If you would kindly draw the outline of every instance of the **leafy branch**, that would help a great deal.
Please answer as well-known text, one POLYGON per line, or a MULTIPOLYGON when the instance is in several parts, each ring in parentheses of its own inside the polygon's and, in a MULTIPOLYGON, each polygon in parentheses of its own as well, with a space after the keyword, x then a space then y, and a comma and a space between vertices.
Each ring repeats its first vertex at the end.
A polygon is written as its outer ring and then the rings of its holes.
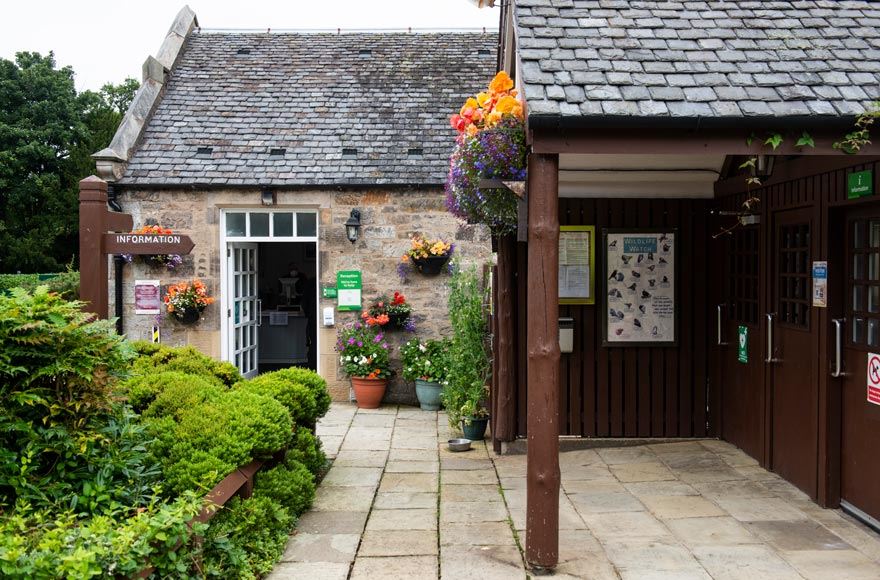
POLYGON ((853 131, 845 135, 841 141, 833 143, 832 147, 848 154, 854 154, 860 151, 862 147, 871 144, 870 137, 870 130, 875 121, 880 115, 880 101, 874 101, 870 109, 857 117, 853 131))

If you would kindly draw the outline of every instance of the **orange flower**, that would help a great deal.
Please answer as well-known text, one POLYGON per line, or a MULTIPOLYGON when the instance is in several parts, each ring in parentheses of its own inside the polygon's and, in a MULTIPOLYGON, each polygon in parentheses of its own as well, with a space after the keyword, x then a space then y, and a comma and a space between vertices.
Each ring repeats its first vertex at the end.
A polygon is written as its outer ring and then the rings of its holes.
POLYGON ((495 93, 500 93, 512 89, 514 85, 513 81, 505 71, 500 71, 489 84, 489 91, 495 93))

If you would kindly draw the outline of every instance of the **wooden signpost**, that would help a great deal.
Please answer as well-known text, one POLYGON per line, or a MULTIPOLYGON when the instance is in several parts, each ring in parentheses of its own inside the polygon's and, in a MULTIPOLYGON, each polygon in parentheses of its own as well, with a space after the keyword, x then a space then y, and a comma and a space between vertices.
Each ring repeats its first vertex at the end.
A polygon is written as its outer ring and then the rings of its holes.
POLYGON ((133 228, 133 220, 130 215, 108 210, 108 183, 95 176, 90 176, 80 181, 79 206, 80 268, 80 298, 86 303, 85 310, 94 313, 100 318, 108 319, 108 266, 107 255, 125 254, 138 255, 169 254, 189 254, 195 245, 188 236, 177 234, 162 235, 129 233, 133 228))

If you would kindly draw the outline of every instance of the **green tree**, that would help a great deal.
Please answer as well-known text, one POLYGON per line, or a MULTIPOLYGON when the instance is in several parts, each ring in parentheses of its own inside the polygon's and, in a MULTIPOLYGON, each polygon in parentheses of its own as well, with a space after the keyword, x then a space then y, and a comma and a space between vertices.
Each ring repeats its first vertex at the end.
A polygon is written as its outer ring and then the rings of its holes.
POLYGON ((53 54, 46 56, 29 52, 17 53, 14 61, 0 58, 0 272, 31 272, 60 271, 75 259, 78 227, 78 181, 95 171, 90 155, 108 144, 137 88, 137 82, 130 78, 120 85, 106 85, 98 92, 87 91, 77 95, 74 84, 74 71, 69 67, 57 68, 53 54))

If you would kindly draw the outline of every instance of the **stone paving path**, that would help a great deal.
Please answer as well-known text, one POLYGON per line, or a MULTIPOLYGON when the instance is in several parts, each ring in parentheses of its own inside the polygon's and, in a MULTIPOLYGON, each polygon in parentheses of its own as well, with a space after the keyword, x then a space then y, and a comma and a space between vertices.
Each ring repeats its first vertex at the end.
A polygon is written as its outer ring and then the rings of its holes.
MULTIPOLYGON (((823 510, 794 487, 758 466, 756 462, 728 443, 710 440, 568 451, 561 454, 562 486, 560 501, 560 563, 553 578, 626 579, 880 579, 880 537, 837 510, 823 510)), ((525 539, 525 456, 493 456, 481 443, 470 453, 448 453, 444 442, 452 436, 444 414, 392 406, 370 411, 336 403, 317 429, 333 464, 319 488, 313 508, 302 517, 271 579, 324 580, 405 578, 505 580, 528 577, 522 558, 520 541, 525 539)))

